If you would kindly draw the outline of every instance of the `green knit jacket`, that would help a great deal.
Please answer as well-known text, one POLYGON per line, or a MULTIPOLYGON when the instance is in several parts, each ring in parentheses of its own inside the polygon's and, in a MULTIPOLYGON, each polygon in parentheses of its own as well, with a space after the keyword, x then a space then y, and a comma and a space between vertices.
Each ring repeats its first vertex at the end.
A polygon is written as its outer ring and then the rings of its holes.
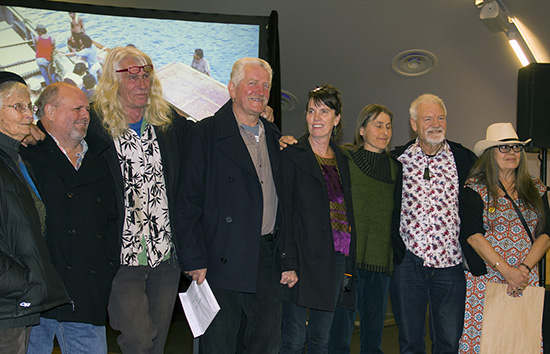
POLYGON ((350 162, 349 166, 351 178, 352 194, 357 236, 356 252, 357 268, 363 270, 382 273, 392 277, 394 272, 393 253, 391 243, 391 221, 394 204, 394 194, 398 165, 393 159, 389 158, 391 171, 391 183, 383 182, 370 177, 362 171, 354 161, 348 150, 343 149, 350 162))

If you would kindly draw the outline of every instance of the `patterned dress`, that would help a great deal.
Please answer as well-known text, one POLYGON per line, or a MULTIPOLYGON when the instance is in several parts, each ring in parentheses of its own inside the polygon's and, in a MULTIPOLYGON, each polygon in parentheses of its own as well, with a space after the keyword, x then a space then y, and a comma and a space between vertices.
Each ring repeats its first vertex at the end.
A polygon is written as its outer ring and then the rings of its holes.
MULTIPOLYGON (((464 207, 474 210, 480 210, 482 204, 484 236, 503 260, 513 267, 518 267, 530 251, 532 243, 510 201, 500 196, 496 208, 489 201, 487 186, 478 184, 476 179, 469 179, 465 185, 480 195, 482 199, 466 198, 464 207)), ((459 353, 480 353, 480 345, 486 283, 489 281, 497 283, 507 283, 499 271, 486 264, 487 274, 480 276, 473 276, 470 272, 466 271, 467 288, 463 334, 460 343, 459 353)), ((534 211, 527 209, 521 199, 515 199, 514 201, 521 211, 533 235, 538 221, 537 216, 534 211)), ((539 286, 539 278, 538 265, 534 265, 529 284, 529 286, 539 286)), ((540 180, 533 178, 533 182, 542 195, 547 190, 540 180)), ((465 228, 469 229, 469 225, 464 225, 472 222, 466 218, 462 222, 465 228)))

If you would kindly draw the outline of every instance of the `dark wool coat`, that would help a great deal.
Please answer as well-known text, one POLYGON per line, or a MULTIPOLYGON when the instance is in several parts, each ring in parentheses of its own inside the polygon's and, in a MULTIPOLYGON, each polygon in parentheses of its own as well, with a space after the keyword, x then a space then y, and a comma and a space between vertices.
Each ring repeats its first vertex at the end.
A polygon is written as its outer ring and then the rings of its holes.
MULTIPOLYGON (((263 211, 263 199, 261 186, 254 165, 240 133, 232 108, 232 102, 228 101, 213 117, 202 120, 193 127, 187 145, 181 187, 178 193, 178 220, 176 232, 178 244, 178 257, 182 270, 191 270, 207 268, 207 280, 212 287, 235 291, 255 293, 259 259, 260 241, 263 211)), ((261 118, 263 122, 271 167, 277 191, 280 185, 279 169, 280 165, 280 153, 278 141, 281 134, 275 125, 261 118)), ((280 279, 280 268, 274 254, 273 277, 280 279)), ((277 217, 276 230, 280 222, 280 217, 277 217)))
MULTIPOLYGON (((317 160, 305 135, 300 138, 296 144, 283 149, 282 166, 284 192, 282 200, 285 220, 282 247, 282 270, 297 270, 298 282, 292 289, 285 289, 285 298, 294 302, 300 306, 334 312, 335 264, 335 255, 328 195, 325 180, 317 160)), ((346 273, 351 275, 355 279, 356 234, 351 193, 351 184, 348 160, 336 144, 331 142, 331 146, 335 153, 343 189, 348 223, 351 227, 350 255, 346 259, 346 273)), ((354 281, 351 281, 352 291, 341 293, 339 304, 345 308, 354 309, 355 305, 354 281)))
POLYGON ((120 251, 116 226, 117 211, 114 196, 114 182, 103 155, 110 146, 92 132, 85 139, 88 144, 88 150, 78 172, 74 167, 39 121, 38 125, 46 135, 46 139, 34 146, 22 149, 21 153, 31 164, 37 180, 47 212, 46 225, 46 241, 55 267, 63 281, 73 305, 66 305, 41 314, 44 317, 64 321, 87 323, 104 327, 106 320, 106 311, 112 280, 118 268, 120 251))

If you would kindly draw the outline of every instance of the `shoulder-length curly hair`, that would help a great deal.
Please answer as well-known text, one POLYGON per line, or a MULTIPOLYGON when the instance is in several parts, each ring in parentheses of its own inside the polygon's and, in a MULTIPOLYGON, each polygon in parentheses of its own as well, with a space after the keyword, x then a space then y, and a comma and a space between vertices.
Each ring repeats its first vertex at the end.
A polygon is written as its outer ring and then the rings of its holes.
MULTIPOLYGON (((104 126, 108 133, 114 138, 119 137, 125 133, 128 128, 128 114, 124 108, 121 100, 119 96, 120 83, 119 76, 115 71, 120 69, 120 62, 128 58, 133 59, 137 65, 143 65, 152 64, 151 58, 137 48, 130 46, 124 47, 116 47, 110 50, 105 62, 102 74, 97 85, 94 97, 94 108, 100 115, 104 126)), ((161 84, 154 71, 149 72, 151 83, 148 104, 144 109, 143 116, 146 121, 154 126, 166 129, 172 124, 172 120, 170 116, 170 105, 163 99, 161 84)))

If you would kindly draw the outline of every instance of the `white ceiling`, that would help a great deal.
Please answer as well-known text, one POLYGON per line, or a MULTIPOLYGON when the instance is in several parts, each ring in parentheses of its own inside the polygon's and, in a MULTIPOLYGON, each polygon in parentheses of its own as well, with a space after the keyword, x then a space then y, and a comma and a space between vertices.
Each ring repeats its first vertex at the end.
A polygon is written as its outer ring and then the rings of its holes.
MULTIPOLYGON (((382 103, 395 113, 393 145, 400 145, 411 137, 408 125, 408 105, 419 94, 431 92, 444 98, 448 109, 448 137, 472 148, 476 141, 484 137, 486 127, 491 123, 501 121, 516 122, 517 72, 520 66, 503 33, 491 33, 479 19, 479 10, 474 5, 474 0, 261 0, 254 1, 239 0, 155 0, 154 7, 165 10, 253 15, 269 15, 272 10, 278 10, 281 55, 282 88, 296 95, 301 101, 296 111, 283 113, 283 132, 300 136, 303 131, 303 104, 308 90, 318 84, 331 83, 343 91, 345 132, 344 141, 352 140, 356 115, 365 104, 382 103), (438 64, 430 73, 419 77, 402 77, 391 71, 391 60, 396 54, 409 49, 426 49, 437 56, 438 64)), ((530 30, 538 42, 538 55, 544 62, 550 62, 550 0, 503 0, 510 12, 530 30)), ((151 0, 117 0, 117 6, 151 8, 151 0)), ((107 5, 114 4, 111 0, 70 0, 74 2, 107 5)))

